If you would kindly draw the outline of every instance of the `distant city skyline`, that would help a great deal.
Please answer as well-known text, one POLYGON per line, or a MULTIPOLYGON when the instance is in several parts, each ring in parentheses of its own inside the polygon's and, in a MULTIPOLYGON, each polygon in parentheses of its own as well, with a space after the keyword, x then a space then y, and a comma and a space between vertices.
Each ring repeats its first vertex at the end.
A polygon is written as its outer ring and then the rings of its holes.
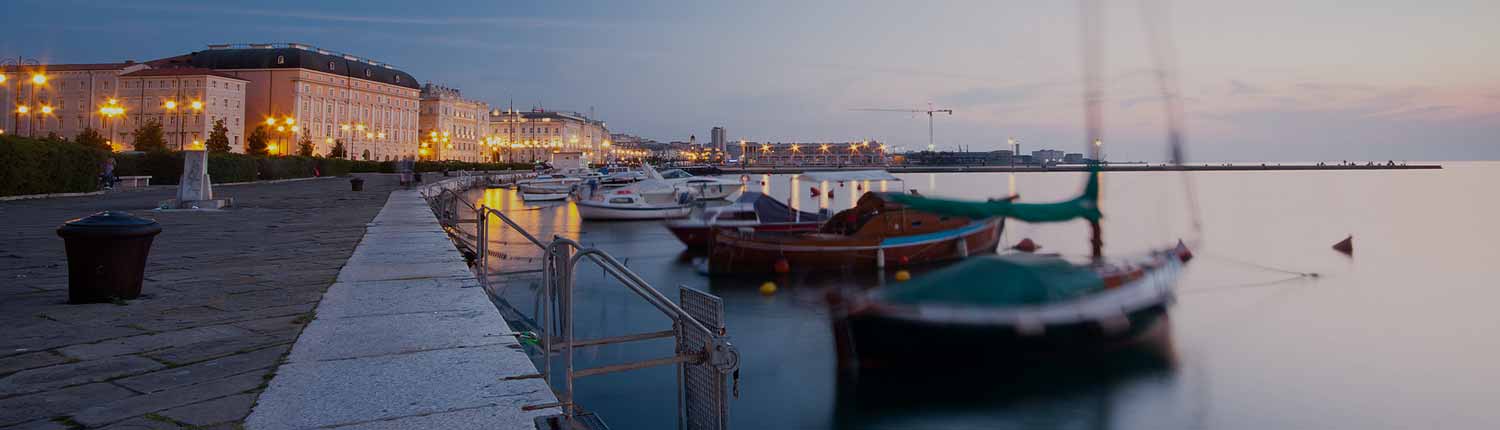
MULTIPOLYGON (((710 135, 712 126, 725 126, 730 141, 839 141, 874 139, 913 151, 927 146, 926 115, 853 111, 858 108, 924 108, 930 103, 957 111, 936 119, 938 149, 1004 150, 1008 136, 1021 140, 1024 149, 1054 148, 1075 153, 1084 149, 1080 96, 1077 5, 1073 2, 1002 2, 692 3, 505 4, 475 1, 437 3, 415 10, 409 2, 197 2, 168 0, 104 3, 68 0, 14 0, 0 19, 0 57, 24 56, 56 64, 156 59, 200 50, 213 43, 298 42, 391 63, 421 80, 462 89, 465 96, 505 107, 592 111, 614 131, 665 141, 710 135)), ((1363 2, 1357 8, 1330 2, 1242 2, 1219 0, 1171 3, 1192 160, 1500 160, 1500 53, 1497 3, 1487 1, 1363 2)), ((1106 147, 1111 159, 1157 161, 1165 157, 1160 103, 1141 32, 1139 2, 1106 2, 1106 147)))

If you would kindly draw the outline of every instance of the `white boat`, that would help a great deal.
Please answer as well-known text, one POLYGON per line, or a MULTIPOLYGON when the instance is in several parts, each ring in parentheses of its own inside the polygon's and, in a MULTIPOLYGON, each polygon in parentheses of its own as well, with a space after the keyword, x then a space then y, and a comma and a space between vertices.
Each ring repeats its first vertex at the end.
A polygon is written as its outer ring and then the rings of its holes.
POLYGON ((562 200, 566 199, 576 186, 584 180, 560 174, 544 174, 535 178, 517 182, 516 186, 521 195, 523 201, 543 201, 562 200))
POLYGON ((725 199, 741 189, 743 184, 739 182, 704 176, 695 176, 681 169, 672 169, 660 173, 664 179, 688 190, 698 200, 718 200, 725 199))
POLYGON ((581 218, 585 220, 639 220, 680 218, 687 217, 692 211, 693 195, 673 182, 666 180, 647 164, 644 168, 647 179, 619 188, 597 190, 585 198, 579 198, 576 202, 581 218))

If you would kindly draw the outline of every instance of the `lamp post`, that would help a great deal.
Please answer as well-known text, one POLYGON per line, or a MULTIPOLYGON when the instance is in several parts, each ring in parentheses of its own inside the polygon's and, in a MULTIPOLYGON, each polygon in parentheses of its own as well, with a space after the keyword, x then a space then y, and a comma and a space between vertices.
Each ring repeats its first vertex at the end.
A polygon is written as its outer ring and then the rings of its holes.
MULTIPOLYGON (((110 97, 105 105, 99 109, 100 114, 105 117, 108 122, 108 126, 106 131, 108 136, 114 136, 117 121, 117 117, 124 115, 125 109, 118 105, 118 100, 110 97)), ((113 149, 115 144, 110 137, 106 142, 113 149)))
MULTIPOLYGON (((12 113, 13 119, 11 128, 17 133, 20 127, 19 122, 20 116, 28 113, 29 107, 21 105, 20 92, 22 83, 19 79, 23 72, 23 68, 29 65, 40 69, 41 63, 34 59, 18 56, 13 58, 0 59, 0 85, 13 85, 12 89, 13 95, 12 113), (15 66, 17 79, 12 79, 4 73, 4 68, 8 66, 15 66), (9 83, 14 80, 14 84, 9 83)), ((45 84, 46 76, 39 72, 33 74, 31 79, 33 86, 32 90, 29 94, 29 98, 34 102, 35 93, 38 87, 45 84)), ((28 136, 34 133, 28 126, 28 136)))

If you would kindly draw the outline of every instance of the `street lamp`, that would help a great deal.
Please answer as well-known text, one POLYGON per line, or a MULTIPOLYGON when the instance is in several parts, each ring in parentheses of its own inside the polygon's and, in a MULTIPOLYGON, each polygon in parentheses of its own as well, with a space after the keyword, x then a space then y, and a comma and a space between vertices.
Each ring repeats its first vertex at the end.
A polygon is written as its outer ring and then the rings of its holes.
MULTIPOLYGON (((19 76, 24 66, 33 66, 40 70, 41 64, 38 60, 19 57, 0 59, 0 86, 5 84, 11 79, 2 72, 5 66, 14 65, 19 76)), ((12 130, 19 130, 19 124, 20 116, 28 113, 29 107, 21 104, 20 94, 21 88, 21 83, 18 79, 13 89, 13 104, 14 108, 12 122, 12 130)), ((35 94, 39 86, 45 85, 47 77, 39 72, 32 72, 32 88, 28 95, 29 100, 28 105, 35 104, 35 94)), ((34 124, 28 124, 28 136, 34 136, 34 124)), ((28 120, 33 119, 28 116, 28 120)))

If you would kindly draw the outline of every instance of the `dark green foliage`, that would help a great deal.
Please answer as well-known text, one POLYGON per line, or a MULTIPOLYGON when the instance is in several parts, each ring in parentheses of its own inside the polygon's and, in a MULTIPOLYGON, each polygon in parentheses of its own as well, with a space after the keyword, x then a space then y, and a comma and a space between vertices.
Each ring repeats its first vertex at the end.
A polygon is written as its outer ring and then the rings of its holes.
POLYGON ((270 138, 269 133, 264 126, 257 126, 246 139, 246 153, 252 155, 257 155, 262 156, 267 155, 267 144, 270 138))
POLYGON ((74 138, 73 142, 86 147, 106 151, 110 150, 107 139, 95 129, 90 127, 84 129, 74 138))
POLYGON ((62 143, 67 141, 59 135, 56 131, 49 131, 44 140, 55 143, 62 143))
POLYGON ((205 143, 206 149, 212 153, 226 153, 230 152, 230 144, 227 133, 228 131, 222 119, 215 121, 213 128, 205 143))
POLYGON ((142 124, 132 133, 134 149, 138 151, 145 151, 149 152, 166 150, 166 144, 162 125, 156 119, 149 119, 146 123, 142 124))
POLYGON ((338 158, 346 158, 347 154, 347 151, 341 139, 334 141, 334 145, 330 151, 329 157, 338 158))
POLYGON ((321 176, 345 176, 351 173, 355 162, 336 158, 316 158, 316 165, 321 176))
POLYGON ((75 145, 66 145, 7 135, 0 135, 0 196, 96 191, 98 187, 98 176, 102 170, 102 164, 108 155, 106 151, 75 145))
POLYGON ((297 155, 304 157, 312 157, 314 154, 314 146, 310 136, 308 134, 304 133, 298 143, 297 155))

